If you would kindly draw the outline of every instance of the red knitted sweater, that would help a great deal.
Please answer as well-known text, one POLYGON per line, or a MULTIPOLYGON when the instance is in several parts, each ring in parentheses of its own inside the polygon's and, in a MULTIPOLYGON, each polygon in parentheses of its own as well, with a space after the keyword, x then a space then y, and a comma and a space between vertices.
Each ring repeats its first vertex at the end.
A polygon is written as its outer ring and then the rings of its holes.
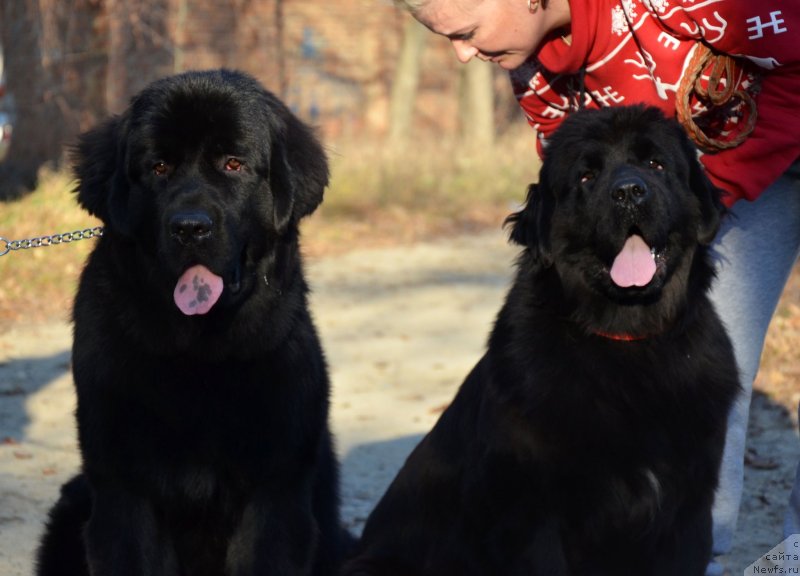
MULTIPOLYGON (((546 150, 546 139, 569 112, 578 108, 582 93, 585 108, 641 103, 657 106, 670 115, 676 114, 676 97, 682 77, 691 74, 699 50, 710 48, 711 53, 734 56, 734 67, 723 74, 719 87, 733 86, 739 93, 724 104, 714 104, 698 94, 690 83, 688 113, 706 136, 726 142, 741 136, 751 118, 757 118, 753 131, 737 146, 718 151, 707 148, 701 159, 712 181, 730 194, 725 200, 728 205, 741 198, 754 199, 800 156, 800 9, 800 2, 795 0, 570 0, 572 18, 569 42, 557 35, 546 40, 528 62, 510 73, 515 93, 531 125, 539 132, 540 154, 546 150), (757 116, 753 117, 747 99, 756 104, 757 116)), ((701 90, 708 85, 711 68, 708 64, 700 75, 701 90)))

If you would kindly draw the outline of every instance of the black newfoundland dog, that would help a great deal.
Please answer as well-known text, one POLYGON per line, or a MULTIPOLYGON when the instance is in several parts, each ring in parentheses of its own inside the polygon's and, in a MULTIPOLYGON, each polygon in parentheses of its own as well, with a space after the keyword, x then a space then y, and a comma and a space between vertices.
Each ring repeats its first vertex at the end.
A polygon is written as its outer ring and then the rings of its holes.
POLYGON ((633 107, 578 113, 567 119, 548 145, 539 184, 531 187, 525 208, 510 218, 512 240, 524 246, 515 280, 489 340, 489 347, 431 433, 420 443, 369 518, 357 554, 344 571, 347 575, 401 576, 701 576, 711 551, 711 512, 725 432, 727 413, 738 389, 737 370, 728 337, 706 294, 713 275, 707 247, 717 231, 721 213, 717 192, 707 180, 681 127, 654 109, 633 107))
POLYGON ((232 71, 189 72, 155 82, 133 99, 128 111, 82 136, 74 158, 80 204, 103 221, 106 227, 82 274, 74 308, 73 370, 78 399, 77 422, 83 463, 82 474, 65 485, 50 518, 38 555, 38 575, 232 576, 334 574, 348 536, 339 527, 337 469, 328 425, 329 385, 323 353, 307 307, 307 292, 298 245, 298 221, 319 206, 329 177, 324 151, 309 129, 251 77, 232 71))

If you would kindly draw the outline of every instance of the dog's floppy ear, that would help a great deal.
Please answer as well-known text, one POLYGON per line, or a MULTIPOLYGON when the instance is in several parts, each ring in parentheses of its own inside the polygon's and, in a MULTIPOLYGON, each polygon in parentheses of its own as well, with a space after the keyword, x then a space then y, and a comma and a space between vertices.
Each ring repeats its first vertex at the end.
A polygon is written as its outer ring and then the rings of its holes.
POLYGON ((725 212, 725 208, 721 200, 722 191, 711 182, 699 160, 691 155, 689 183, 692 190, 699 200, 701 218, 698 227, 698 239, 701 244, 707 245, 711 243, 719 229, 722 216, 725 212))
POLYGON ((288 109, 284 109, 285 130, 273 139, 270 162, 270 186, 273 197, 273 216, 276 229, 280 232, 284 231, 291 221, 297 222, 303 217, 312 213, 322 201, 324 192, 329 180, 329 168, 324 150, 310 128, 297 119, 288 109))
POLYGON ((552 261, 550 242, 550 222, 552 214, 552 200, 547 193, 545 187, 540 184, 531 184, 528 189, 525 206, 519 211, 509 216, 505 221, 505 225, 511 225, 510 240, 517 244, 527 247, 533 259, 544 267, 549 267, 552 261))
POLYGON ((131 235, 132 217, 129 211, 130 190, 125 168, 127 121, 127 116, 115 116, 80 136, 77 146, 73 149, 72 158, 73 170, 78 180, 76 191, 79 204, 89 212, 102 220, 105 225, 124 235, 131 235))

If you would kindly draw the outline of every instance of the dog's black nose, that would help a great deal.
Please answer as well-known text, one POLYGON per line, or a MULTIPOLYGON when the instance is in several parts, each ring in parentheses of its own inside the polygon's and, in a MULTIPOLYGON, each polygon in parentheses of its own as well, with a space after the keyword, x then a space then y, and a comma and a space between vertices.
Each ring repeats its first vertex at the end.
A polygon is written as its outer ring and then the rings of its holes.
POLYGON ((613 183, 611 191, 611 195, 614 201, 618 203, 629 203, 636 204, 640 203, 646 199, 649 193, 646 183, 638 176, 631 175, 620 179, 613 183))
POLYGON ((203 212, 180 212, 172 216, 169 221, 169 231, 172 237, 183 245, 191 245, 196 244, 210 237, 213 229, 213 222, 210 216, 203 212))

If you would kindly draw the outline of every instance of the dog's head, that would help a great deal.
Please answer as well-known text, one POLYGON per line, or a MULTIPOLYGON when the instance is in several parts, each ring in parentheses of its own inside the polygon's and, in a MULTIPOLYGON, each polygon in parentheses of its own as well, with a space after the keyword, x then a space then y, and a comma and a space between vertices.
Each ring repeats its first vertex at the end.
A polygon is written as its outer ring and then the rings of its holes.
POLYGON ((711 276, 704 251, 718 230, 722 208, 718 190, 708 181, 694 148, 678 123, 668 119, 657 109, 634 106, 579 112, 567 118, 548 142, 538 184, 530 186, 525 209, 510 217, 512 240, 526 246, 529 265, 537 270, 555 272, 565 297, 585 316, 580 320, 587 324, 627 324, 613 319, 623 305, 631 323, 639 322, 630 313, 633 308, 659 304, 660 322, 668 322, 676 307, 685 302, 690 283, 705 291, 711 276), (599 310, 605 311, 604 319, 598 320, 599 310))
POLYGON ((262 261, 280 238, 295 236, 298 221, 319 206, 329 175, 324 151, 308 127, 298 120, 280 101, 249 76, 235 71, 189 72, 155 82, 138 94, 124 113, 82 136, 74 156, 79 203, 105 223, 107 235, 137 243, 157 264, 166 282, 193 293, 192 282, 205 290, 205 309, 202 291, 181 310, 188 314, 208 311, 223 290, 227 299, 248 290, 266 274, 262 261))

